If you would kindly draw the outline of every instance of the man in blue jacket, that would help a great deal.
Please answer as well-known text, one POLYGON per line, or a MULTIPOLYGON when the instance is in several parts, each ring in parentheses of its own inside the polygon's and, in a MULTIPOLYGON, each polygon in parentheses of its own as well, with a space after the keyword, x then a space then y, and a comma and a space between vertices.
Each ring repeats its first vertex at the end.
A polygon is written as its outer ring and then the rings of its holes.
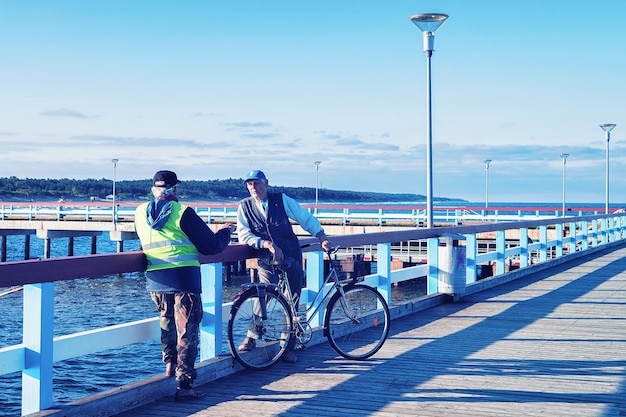
POLYGON ((175 376, 178 384, 175 395, 176 400, 202 397, 202 393, 192 389, 192 384, 196 377, 195 363, 197 356, 199 336, 199 326, 202 318, 201 283, 200 263, 198 257, 199 253, 207 255, 216 254, 224 250, 230 241, 231 227, 228 223, 215 234, 193 209, 178 202, 178 186, 180 182, 173 171, 157 171, 153 178, 152 200, 137 207, 135 215, 135 225, 147 263, 147 287, 160 315, 162 354, 167 376, 175 376))
MULTIPOLYGON (((295 200, 283 193, 269 193, 267 190, 269 183, 264 173, 259 170, 253 170, 248 175, 245 180, 250 196, 240 202, 237 215, 237 232, 239 242, 246 244, 258 250, 258 265, 259 281, 267 283, 276 283, 277 279, 270 264, 273 259, 279 261, 289 258, 296 260, 287 271, 287 275, 296 307, 298 304, 303 278, 302 253, 298 238, 293 231, 290 219, 296 222, 306 231, 319 239, 322 247, 326 252, 332 246, 325 233, 319 221, 307 210, 301 207, 295 200)), ((256 346, 257 335, 250 333, 238 349, 243 352, 252 351, 256 346)), ((297 358, 294 352, 295 341, 292 337, 289 343, 288 349, 282 357, 284 361, 291 363, 296 362, 297 358)))

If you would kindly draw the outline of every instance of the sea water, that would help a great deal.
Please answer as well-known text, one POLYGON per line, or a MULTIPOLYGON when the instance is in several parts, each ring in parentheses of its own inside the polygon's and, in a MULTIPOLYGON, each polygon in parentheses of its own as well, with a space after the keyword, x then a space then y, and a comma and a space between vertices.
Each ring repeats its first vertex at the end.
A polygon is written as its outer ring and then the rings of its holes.
MULTIPOLYGON (((93 279, 80 279, 56 282, 54 286, 54 335, 58 336, 156 316, 155 308, 145 288, 145 279, 141 273, 132 273, 93 279)), ((65 403, 160 373, 162 369, 159 341, 152 340, 112 350, 55 363, 53 372, 54 384, 54 404, 65 403)), ((0 348, 21 343, 22 335, 23 298, 21 290, 0 297, 0 308, 4 315, 0 337, 0 348)), ((0 415, 13 416, 21 414, 21 372, 0 376, 0 415)), ((7 236, 7 261, 23 260, 24 236, 7 236)), ((74 238, 74 252, 75 256, 88 255, 91 249, 91 237, 74 238)), ((67 239, 52 239, 51 244, 51 258, 67 256, 67 239)), ((105 235, 97 238, 98 253, 114 253, 117 245, 105 235)), ((32 238, 30 252, 32 258, 43 257, 43 240, 32 238)), ((126 242, 126 250, 138 250, 138 242, 126 242)))

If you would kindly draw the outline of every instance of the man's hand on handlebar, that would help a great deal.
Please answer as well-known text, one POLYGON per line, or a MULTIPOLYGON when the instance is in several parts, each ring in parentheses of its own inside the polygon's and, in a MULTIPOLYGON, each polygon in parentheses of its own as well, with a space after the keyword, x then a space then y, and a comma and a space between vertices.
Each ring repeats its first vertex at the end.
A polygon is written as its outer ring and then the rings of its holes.
POLYGON ((319 238, 320 243, 323 250, 328 253, 328 252, 332 251, 332 245, 330 241, 326 235, 324 234, 322 234, 319 238))

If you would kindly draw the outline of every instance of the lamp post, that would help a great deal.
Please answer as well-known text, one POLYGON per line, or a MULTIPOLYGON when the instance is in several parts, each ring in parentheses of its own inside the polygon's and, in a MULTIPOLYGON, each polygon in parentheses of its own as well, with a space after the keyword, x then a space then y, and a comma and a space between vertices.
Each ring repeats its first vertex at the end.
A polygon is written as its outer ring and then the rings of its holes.
POLYGON ((609 214, 609 151, 610 133, 616 125, 614 124, 603 124, 599 126, 605 131, 606 141, 606 148, 605 179, 605 214, 609 214))
POLYGON ((570 155, 571 154, 564 153, 559 155, 562 159, 562 217, 565 217, 566 210, 565 201, 565 194, 566 186, 565 188, 566 176, 566 160, 570 155))
POLYGON ((316 168, 316 179, 315 198, 315 206, 317 210, 318 203, 319 183, 319 166, 321 163, 321 161, 314 161, 314 164, 316 168))
POLYGON ((116 166, 119 160, 119 159, 115 158, 111 160, 113 164, 114 175, 113 178, 113 190, 112 194, 113 208, 113 223, 115 224, 117 220, 116 205, 116 166))
POLYGON ((485 167, 485 174, 486 172, 485 181, 485 216, 487 216, 488 208, 488 200, 489 180, 489 169, 490 163, 493 161, 490 159, 486 159, 485 161, 484 159, 485 167))
POLYGON ((438 28, 449 16, 445 14, 431 13, 419 14, 408 17, 423 33, 423 45, 427 63, 426 72, 427 94, 427 144, 426 148, 427 170, 427 227, 431 228, 434 227, 433 220, 433 199, 432 158, 432 116, 431 112, 432 108, 431 95, 431 57, 434 50, 434 33, 438 28))

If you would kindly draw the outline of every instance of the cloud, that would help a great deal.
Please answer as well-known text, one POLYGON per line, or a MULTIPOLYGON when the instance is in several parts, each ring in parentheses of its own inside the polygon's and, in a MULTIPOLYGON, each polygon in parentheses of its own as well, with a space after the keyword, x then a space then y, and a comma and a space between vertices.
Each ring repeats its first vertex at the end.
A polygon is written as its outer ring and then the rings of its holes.
POLYGON ((73 142, 66 145, 71 146, 76 146, 76 142, 89 143, 90 146, 138 147, 148 147, 152 148, 163 147, 183 147, 200 148, 208 145, 191 139, 171 138, 145 137, 122 137, 112 136, 90 135, 80 135, 68 138, 73 142))
POLYGON ((260 139, 262 140, 276 138, 280 137, 281 135, 273 133, 247 133, 240 135, 243 137, 255 139, 260 139))
POLYGON ((245 122, 235 122, 225 123, 224 125, 230 128, 229 130, 249 129, 258 128, 263 128, 272 127, 272 123, 268 122, 247 122, 243 121, 245 122))
POLYGON ((100 116, 89 116, 81 112, 71 110, 67 109, 57 109, 55 110, 50 110, 40 113, 41 116, 60 117, 70 117, 84 119, 96 118, 100 116))
POLYGON ((220 113, 208 113, 198 112, 194 114, 193 113, 192 117, 197 118, 214 118, 223 117, 224 115, 220 113))

